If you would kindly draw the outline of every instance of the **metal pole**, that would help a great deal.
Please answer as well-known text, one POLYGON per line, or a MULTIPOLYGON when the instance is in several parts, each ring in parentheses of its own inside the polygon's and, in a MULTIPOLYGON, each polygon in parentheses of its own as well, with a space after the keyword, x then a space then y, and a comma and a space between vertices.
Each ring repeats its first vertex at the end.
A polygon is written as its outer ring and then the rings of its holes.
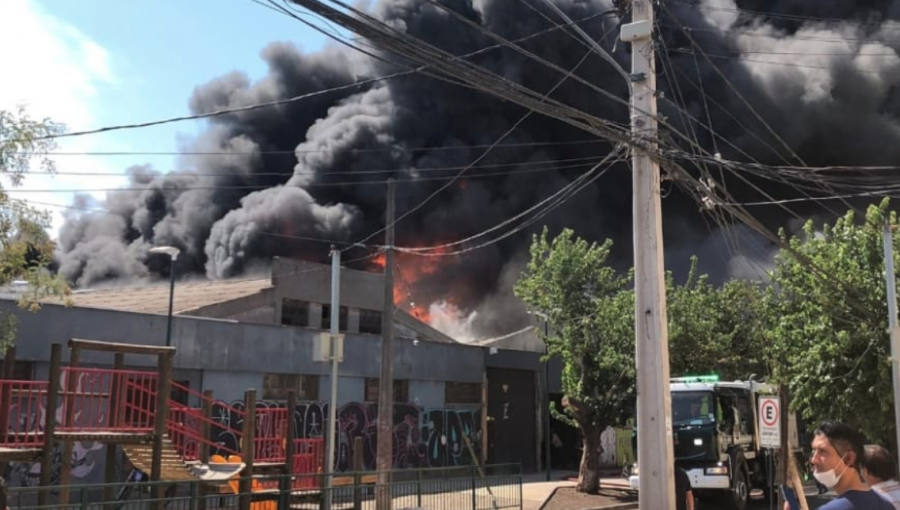
POLYGON ((545 349, 546 358, 545 363, 545 430, 545 452, 546 474, 546 481, 550 482, 552 477, 551 450, 551 441, 552 437, 551 428, 550 403, 551 403, 549 383, 550 384, 549 346, 547 340, 549 333, 548 322, 546 318, 544 319, 545 349))
POLYGON ((175 263, 177 256, 172 254, 170 257, 171 261, 170 270, 170 286, 168 310, 166 340, 166 346, 171 346, 171 336, 172 326, 173 308, 175 277, 175 263))
POLYGON ((339 334, 340 300, 340 269, 341 251, 332 246, 331 252, 332 256, 331 306, 330 311, 330 331, 331 387, 331 394, 329 406, 329 422, 326 443, 325 471, 327 480, 327 493, 324 499, 324 509, 328 510, 331 508, 333 496, 333 475, 335 452, 335 446, 338 427, 337 421, 338 369, 338 357, 335 349, 339 334))
POLYGON ((900 459, 900 358, 900 329, 898 327, 896 281, 893 258, 892 227, 889 223, 884 225, 884 237, 885 277, 886 281, 889 318, 889 329, 891 350, 892 372, 895 416, 895 435, 896 442, 895 453, 900 459))
POLYGON ((621 40, 632 44, 632 68, 631 121, 633 145, 633 224, 635 280, 635 325, 637 380, 638 462, 640 468, 639 489, 641 510, 668 510, 675 507, 673 450, 671 416, 671 398, 669 392, 669 357, 664 272, 659 165, 650 155, 656 151, 657 127, 655 56, 652 37, 654 26, 653 3, 649 0, 633 0, 632 5, 632 22, 622 27, 621 40))
POLYGON ((393 179, 389 179, 387 184, 385 250, 385 281, 382 326, 382 350, 381 371, 379 383, 378 417, 376 463, 376 510, 390 510, 392 506, 392 499, 389 485, 392 466, 393 416, 393 317, 394 310, 393 293, 393 272, 394 256, 393 252, 394 234, 394 204, 395 184, 393 179))

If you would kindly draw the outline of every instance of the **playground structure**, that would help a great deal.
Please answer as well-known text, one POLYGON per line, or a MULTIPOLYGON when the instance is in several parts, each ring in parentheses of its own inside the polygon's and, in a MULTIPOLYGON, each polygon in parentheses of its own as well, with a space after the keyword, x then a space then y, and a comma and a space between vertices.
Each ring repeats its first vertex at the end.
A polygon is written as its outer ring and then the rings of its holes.
MULTIPOLYGON (((105 482, 116 484, 116 454, 119 447, 135 468, 148 475, 151 482, 201 481, 201 490, 230 491, 238 478, 241 495, 273 489, 254 482, 254 473, 276 473, 292 475, 290 490, 300 492, 318 491, 320 477, 314 475, 322 472, 324 463, 323 438, 296 439, 291 411, 297 406, 295 392, 289 392, 285 408, 257 408, 255 389, 245 391, 244 409, 238 409, 215 399, 211 391, 198 392, 172 381, 174 347, 144 346, 73 339, 67 344, 70 350, 69 363, 63 367, 61 344, 52 344, 48 381, 12 380, 15 349, 7 350, 0 382, 0 462, 41 462, 40 486, 50 486, 56 446, 62 447, 59 502, 68 502, 73 446, 76 441, 92 441, 106 444, 105 482), (80 367, 81 355, 85 350, 114 354, 114 368, 80 367), (125 355, 156 356, 156 371, 124 369, 125 355), (224 431, 238 439, 238 452, 211 440, 213 430, 224 431), (235 430, 212 417, 228 413, 240 417, 241 430, 235 430), (188 397, 186 403, 172 398, 173 390, 188 397)), ((152 483, 153 499, 163 501, 164 483, 152 483)), ((115 496, 110 484, 103 500, 112 501, 115 496)), ((42 491, 40 505, 47 505, 48 491, 42 491)), ((249 508, 251 499, 242 497, 241 508, 249 508)))

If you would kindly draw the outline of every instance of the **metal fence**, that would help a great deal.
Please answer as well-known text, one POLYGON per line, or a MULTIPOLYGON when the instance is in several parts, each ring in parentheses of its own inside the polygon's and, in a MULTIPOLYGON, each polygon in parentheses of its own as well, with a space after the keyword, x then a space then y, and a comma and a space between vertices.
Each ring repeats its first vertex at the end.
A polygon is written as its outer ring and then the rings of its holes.
POLYGON ((69 486, 69 502, 59 502, 60 487, 19 487, 10 489, 10 510, 66 509, 71 510, 208 510, 218 509, 251 510, 318 510, 325 507, 330 495, 332 510, 375 510, 377 495, 393 499, 392 509, 455 510, 497 510, 522 508, 522 473, 519 465, 491 465, 487 466, 395 470, 388 473, 388 484, 378 484, 378 472, 336 473, 330 485, 324 475, 275 475, 255 476, 251 479, 233 479, 217 484, 196 481, 180 482, 141 482, 69 486), (45 492, 46 506, 39 506, 40 492, 45 492), (321 487, 321 489, 297 490, 297 487, 321 487), (311 478, 304 484, 303 478, 311 478))

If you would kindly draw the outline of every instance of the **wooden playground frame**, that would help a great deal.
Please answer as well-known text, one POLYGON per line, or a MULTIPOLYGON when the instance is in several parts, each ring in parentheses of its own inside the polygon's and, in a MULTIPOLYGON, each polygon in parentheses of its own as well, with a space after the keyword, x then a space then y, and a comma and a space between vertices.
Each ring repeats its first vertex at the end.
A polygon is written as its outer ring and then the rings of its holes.
MULTIPOLYGON (((238 451, 225 450, 240 457, 240 509, 250 509, 253 477, 257 469, 299 475, 321 471, 324 455, 320 447, 321 439, 296 439, 292 416, 297 403, 295 391, 289 391, 285 409, 256 410, 256 390, 248 388, 244 395, 244 410, 240 411, 215 400, 212 391, 191 392, 201 403, 200 409, 172 401, 174 347, 135 345, 72 338, 68 341, 69 363, 63 365, 62 344, 52 343, 48 381, 17 381, 13 379, 16 356, 15 346, 7 350, 0 375, 0 442, 0 467, 14 461, 37 461, 41 463, 40 486, 50 486, 56 445, 62 444, 59 502, 68 502, 72 471, 72 456, 75 441, 92 441, 107 444, 104 477, 107 484, 116 484, 116 455, 120 447, 136 467, 140 462, 132 458, 142 445, 152 444, 148 474, 151 482, 183 479, 172 476, 178 454, 182 478, 193 465, 209 466, 211 447, 221 451, 223 447, 210 441, 211 426, 222 427, 213 418, 213 406, 221 406, 243 414, 242 430, 232 432, 239 438, 238 451), (27 399, 29 408, 44 409, 42 430, 25 430, 11 414, 13 399, 27 399), (82 355, 84 351, 114 354, 113 369, 81 368, 82 355), (156 356, 155 371, 125 369, 125 355, 156 356), (76 407, 89 418, 98 416, 98 423, 76 424, 76 407), (269 425, 259 434, 257 430, 258 413, 270 413, 263 419, 269 425), (138 405, 126 401, 128 391, 141 393, 138 405), (81 385, 80 378, 92 378, 91 392, 81 385), (258 461, 256 449, 267 452, 258 461), (55 411, 61 406, 63 411, 58 419, 55 411), (309 447, 312 453, 299 453, 309 447)), ((164 483, 151 483, 151 495, 160 510, 164 504, 164 483)), ((108 485, 104 490, 104 500, 112 501, 114 486, 108 485)), ((200 484, 202 493, 223 482, 219 481, 200 484)), ((41 491, 39 505, 47 506, 49 491, 41 491)), ((197 509, 204 510, 205 499, 201 498, 197 509)), ((307 484, 319 477, 304 477, 307 484)), ((318 489, 307 485, 303 489, 318 489)))

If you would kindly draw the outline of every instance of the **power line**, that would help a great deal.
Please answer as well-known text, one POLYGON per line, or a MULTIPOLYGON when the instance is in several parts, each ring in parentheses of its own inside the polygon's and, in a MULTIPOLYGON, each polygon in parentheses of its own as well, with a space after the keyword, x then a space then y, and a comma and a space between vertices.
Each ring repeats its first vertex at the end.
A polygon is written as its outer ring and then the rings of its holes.
MULTIPOLYGON (((255 110, 288 104, 333 92, 343 91, 421 72, 430 69, 431 63, 383 76, 366 79, 354 83, 311 92, 285 99, 259 103, 239 107, 220 109, 205 113, 189 115, 139 123, 117 125, 88 130, 63 133, 34 138, 38 140, 72 137, 103 133, 113 131, 142 128, 191 120, 196 120, 255 110)), ((499 48, 503 44, 496 44, 459 56, 450 56, 449 61, 456 61, 466 59, 499 48)), ((559 25, 518 39, 517 42, 528 40, 564 27, 566 25, 559 25)), ((578 20, 574 20, 573 24, 584 22, 597 17, 602 14, 594 14, 578 20)))
POLYGON ((564 186, 554 194, 529 208, 501 222, 496 225, 464 239, 439 245, 424 247, 397 247, 396 251, 423 256, 448 256, 461 254, 493 244, 522 230, 550 212, 605 174, 615 163, 622 161, 622 155, 624 147, 618 147, 583 175, 564 186), (535 211, 540 211, 532 218, 527 220, 520 225, 492 240, 475 247, 470 247, 451 252, 440 252, 442 250, 470 242, 505 227, 535 211), (610 164, 595 175, 591 175, 606 163, 610 164))
MULTIPOLYGON (((388 180, 369 180, 365 181, 315 182, 297 186, 278 185, 274 186, 268 184, 252 185, 214 186, 173 186, 164 184, 158 187, 91 188, 59 189, 43 189, 15 188, 7 191, 11 193, 58 193, 101 192, 135 191, 180 192, 199 190, 259 190, 274 189, 279 187, 305 189, 311 187, 364 186, 387 184, 388 180)), ((488 177, 510 176, 555 170, 577 168, 591 166, 590 162, 567 165, 550 168, 527 169, 514 171, 483 173, 467 176, 467 180, 488 177)), ((393 179, 397 183, 414 183, 434 181, 450 181, 450 185, 459 179, 459 175, 445 176, 423 177, 408 179, 393 179)))
MULTIPOLYGON (((753 63, 782 66, 794 68, 801 68, 827 70, 832 70, 835 68, 831 67, 797 63, 795 62, 785 62, 762 60, 725 55, 711 54, 707 53, 706 55, 711 58, 734 60, 741 62, 753 63)), ((882 75, 882 71, 861 68, 858 66, 854 66, 854 70, 861 72, 882 75)), ((682 53, 695 54, 695 52, 688 49, 677 48, 671 51, 682 53)))
MULTIPOLYGON (((64 151, 42 152, 34 152, 35 155, 61 156, 207 156, 254 155, 283 155, 306 154, 358 154, 406 152, 410 153, 488 148, 490 144, 475 144, 473 145, 457 145, 414 147, 391 146, 386 148, 356 149, 317 149, 273 150, 239 151, 116 151, 70 152, 64 151)), ((605 143, 610 143, 605 140, 591 139, 593 140, 515 142, 497 145, 496 149, 511 148, 556 146, 591 145, 605 143)))
MULTIPOLYGON (((190 171, 184 171, 173 173, 162 173, 150 174, 151 177, 177 176, 182 177, 241 177, 249 179, 260 177, 289 177, 295 175, 295 170, 280 172, 253 172, 249 173, 239 172, 201 173, 190 171)), ((419 167, 411 166, 373 170, 341 171, 329 171, 315 174, 321 176, 346 175, 359 175, 410 172, 422 172, 426 173, 459 170, 465 166, 431 167, 419 167)), ((477 165, 472 168, 501 168, 563 163, 585 162, 596 161, 599 156, 590 157, 554 159, 508 163, 498 163, 477 165)), ((107 176, 114 177, 135 175, 130 172, 92 172, 70 171, 30 171, 22 174, 27 175, 76 176, 107 176)), ((547 168, 547 170, 554 170, 554 168, 547 168)))
POLYGON ((747 202, 738 202, 722 203, 717 205, 738 206, 762 206, 786 204, 790 203, 813 202, 821 202, 835 200, 842 200, 856 198, 875 197, 886 198, 884 197, 895 198, 899 197, 897 192, 891 193, 884 191, 874 191, 851 194, 817 197, 801 197, 785 199, 765 201, 747 202))
POLYGON ((757 10, 730 8, 676 0, 672 3, 693 7, 702 10, 733 13, 740 14, 748 14, 760 17, 789 21, 826 23, 843 24, 855 24, 868 27, 877 27, 882 30, 887 29, 900 30, 900 26, 890 26, 884 27, 885 23, 881 21, 871 21, 867 22, 855 20, 850 20, 838 18, 820 17, 804 15, 800 15, 773 13, 757 10))

